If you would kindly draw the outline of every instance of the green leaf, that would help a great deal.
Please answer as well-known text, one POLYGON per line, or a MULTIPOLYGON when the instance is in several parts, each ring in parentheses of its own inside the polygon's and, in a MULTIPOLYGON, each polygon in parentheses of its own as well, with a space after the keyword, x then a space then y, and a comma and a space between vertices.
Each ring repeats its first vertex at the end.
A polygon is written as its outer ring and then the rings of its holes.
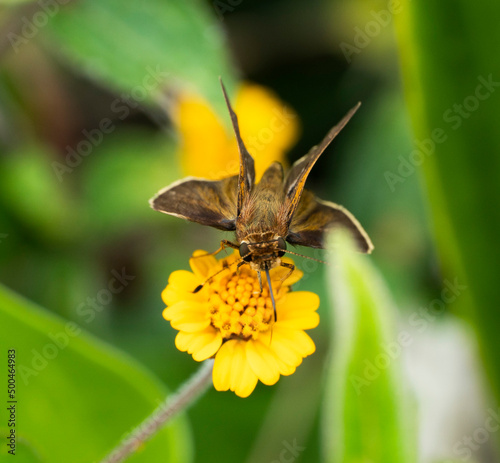
POLYGON ((500 259, 500 247, 497 243, 500 235, 500 216, 497 211, 500 197, 500 139, 498 128, 500 113, 500 55, 494 44, 500 43, 498 20, 500 16, 500 3, 488 1, 470 2, 466 0, 420 1, 416 2, 407 0, 397 21, 401 62, 409 109, 416 138, 427 141, 428 148, 417 168, 415 161, 408 165, 415 171, 421 169, 425 178, 425 186, 432 214, 434 231, 445 273, 467 286, 468 290, 458 302, 476 325, 483 354, 498 400, 500 400, 500 336, 500 314, 496 302, 498 298, 498 263, 500 259), (437 141, 432 136, 435 129, 441 129, 444 135, 437 141))
POLYGON ((85 187, 84 199, 85 215, 88 221, 87 229, 93 232, 98 239, 112 238, 131 230, 144 230, 147 223, 164 222, 166 216, 152 212, 148 202, 159 190, 181 177, 173 145, 163 135, 155 136, 150 132, 129 129, 108 136, 81 165, 85 187))
POLYGON ((9 6, 14 5, 12 6, 19 5, 26 3, 33 3, 36 1, 34 0, 0 0, 0 5, 3 4, 9 6))
POLYGON ((0 204, 4 210, 22 224, 31 233, 39 238, 53 241, 69 241, 79 234, 79 219, 76 206, 64 184, 59 182, 50 162, 55 158, 43 147, 35 144, 25 146, 7 156, 3 157, 0 162, 0 204))
POLYGON ((352 242, 343 235, 335 235, 329 247, 333 251, 330 289, 333 306, 332 353, 327 382, 326 400, 324 410, 324 446, 327 463, 350 462, 360 462, 408 463, 416 461, 414 450, 413 422, 400 369, 400 358, 407 333, 396 333, 394 323, 395 312, 382 280, 368 258, 355 252, 352 242))
POLYGON ((82 72, 109 85, 122 95, 126 95, 130 100, 147 103, 161 103, 164 99, 167 86, 194 88, 223 114, 224 104, 218 81, 220 75, 231 87, 233 77, 221 29, 214 14, 210 15, 201 1, 166 0, 148 0, 141 2, 126 2, 119 0, 83 0, 66 5, 53 18, 44 30, 52 39, 52 47, 57 51, 61 50, 82 72))
MULTIPOLYGON (((8 349, 16 349, 16 430, 20 454, 25 455, 23 462, 59 462, 85 463, 99 461, 129 432, 154 410, 167 394, 163 386, 149 373, 129 358, 87 334, 72 322, 66 322, 0 286, 0 351, 6 366, 8 349)), ((179 420, 163 430, 131 458, 129 462, 187 462, 191 460, 189 435, 184 420, 179 420)), ((4 410, 1 415, 2 436, 6 431, 6 418, 4 410)), ((5 441, 1 449, 0 458, 7 458, 5 441)), ((7 374, 1 378, 7 388, 7 374)))

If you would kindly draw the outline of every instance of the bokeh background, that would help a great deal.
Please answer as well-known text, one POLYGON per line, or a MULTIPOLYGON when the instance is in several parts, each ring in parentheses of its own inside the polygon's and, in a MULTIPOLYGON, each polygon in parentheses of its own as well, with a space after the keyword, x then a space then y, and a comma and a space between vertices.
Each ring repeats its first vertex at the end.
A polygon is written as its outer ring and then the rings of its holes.
MULTIPOLYGON (((309 150, 358 100, 363 102, 359 112, 321 158, 307 183, 318 196, 344 205, 360 220, 376 245, 371 259, 390 291, 397 313, 395 327, 411 331, 414 341, 398 355, 410 404, 408 415, 416 450, 411 461, 497 461, 500 381, 498 293, 499 232, 499 103, 500 59, 498 55, 500 8, 491 2, 332 0, 228 0, 214 1, 146 0, 140 3, 111 0, 4 1, 0 1, 0 280, 2 284, 0 327, 2 353, 15 346, 18 364, 29 368, 18 374, 19 409, 18 462, 97 461, 155 405, 166 391, 178 388, 198 367, 191 357, 174 349, 175 331, 160 317, 164 306, 159 296, 173 270, 188 268, 188 258, 195 249, 215 250, 224 234, 151 211, 147 200, 161 188, 184 175, 180 136, 174 116, 179 94, 196 91, 228 125, 218 79, 221 75, 233 95, 242 80, 266 86, 299 115, 301 135, 285 159, 290 164, 309 150), (106 299, 103 294, 115 272, 128 275, 121 291, 106 299), (42 351, 49 340, 62 346, 55 353, 42 351), (146 75, 155 76, 151 90, 143 86, 146 75)), ((296 462, 338 461, 324 453, 322 441, 330 438, 323 428, 324 377, 331 341, 327 269, 314 261, 295 259, 305 275, 297 288, 319 293, 321 325, 311 333, 318 350, 291 375, 270 388, 260 384, 248 400, 210 390, 173 426, 130 461, 260 462, 279 461, 282 450, 294 442, 302 448, 293 457, 296 462)), ((2 403, 1 433, 8 432, 2 403)), ((306 255, 322 258, 320 251, 303 250, 306 255)), ((0 458, 8 458, 3 442, 0 458)))

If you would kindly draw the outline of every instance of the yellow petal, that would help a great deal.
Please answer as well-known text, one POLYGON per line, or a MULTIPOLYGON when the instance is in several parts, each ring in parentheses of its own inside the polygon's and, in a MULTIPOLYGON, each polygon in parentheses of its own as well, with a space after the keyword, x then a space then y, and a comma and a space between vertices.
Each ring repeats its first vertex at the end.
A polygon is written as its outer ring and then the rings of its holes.
POLYGON ((313 341, 304 331, 283 329, 275 325, 273 332, 273 339, 271 345, 271 349, 277 357, 285 363, 292 366, 299 366, 302 362, 302 358, 312 354, 317 349, 313 341))
POLYGON ((229 390, 231 383, 230 379, 231 375, 231 368, 236 344, 236 340, 231 340, 224 343, 216 354, 213 371, 213 383, 216 390, 221 391, 229 390))
POLYGON ((258 381, 257 377, 248 364, 245 357, 244 341, 230 340, 223 344, 215 356, 215 360, 213 372, 213 381, 215 389, 219 391, 232 390, 240 397, 247 397, 254 389, 258 381))
POLYGON ((183 95, 179 100, 176 113, 174 116, 181 139, 180 156, 182 168, 187 175, 212 179, 219 179, 234 174, 238 172, 238 152, 235 147, 230 141, 224 127, 215 114, 204 100, 194 95, 183 95))
MULTIPOLYGON (((315 352, 315 345, 313 341, 304 331, 298 330, 283 329, 275 326, 273 337, 273 341, 274 343, 275 334, 280 343, 282 348, 286 348, 293 351, 298 355, 302 357, 305 357, 315 352)), ((276 346, 272 346, 272 350, 276 352, 276 346)))
POLYGON ((242 376, 240 381, 234 390, 235 394, 242 398, 246 398, 252 393, 256 386, 258 381, 258 378, 248 365, 244 372, 244 375, 242 376))
POLYGON ((171 322, 172 327, 180 331, 193 332, 205 329, 210 323, 209 309, 206 304, 190 301, 181 301, 163 310, 163 317, 171 322))
POLYGON ((210 320, 208 319, 205 321, 193 321, 187 320, 171 321, 171 326, 175 329, 180 331, 191 332, 195 332, 203 330, 210 325, 210 320))
POLYGON ((262 382, 267 385, 273 385, 279 380, 279 368, 273 353, 268 346, 259 341, 250 340, 246 342, 246 357, 249 364, 253 371, 262 382))
POLYGON ((278 324, 279 322, 281 327, 303 330, 315 328, 319 323, 319 315, 315 312, 319 305, 319 298, 315 293, 303 291, 291 292, 284 295, 277 304, 278 324))
MULTIPOLYGON (((303 272, 296 267, 292 273, 284 281, 283 279, 290 273, 289 269, 281 266, 273 268, 270 272, 271 277, 273 282, 276 282, 277 287, 282 284, 278 282, 283 281, 282 285, 287 286, 291 286, 298 282, 303 276, 303 272)), ((286 263, 290 263, 294 265, 293 261, 288 258, 284 257, 280 259, 286 263)))
POLYGON ((257 384, 258 378, 251 368, 246 357, 246 351, 245 347, 246 341, 237 340, 234 348, 230 376, 230 389, 236 393, 239 397, 246 397, 251 394, 257 384))
POLYGON ((219 349, 222 343, 222 337, 220 333, 213 328, 210 333, 205 333, 200 340, 196 345, 191 346, 190 351, 195 361, 201 361, 205 360, 214 356, 219 349))
MULTIPOLYGON (((179 99, 174 118, 181 137, 180 157, 182 166, 186 174, 205 178, 218 179, 239 173, 239 166, 237 145, 233 132, 226 129, 205 101, 197 96, 185 94, 179 99)), ((272 161, 283 161, 285 153, 297 138, 299 125, 296 113, 289 108, 275 95, 263 87, 255 85, 243 84, 240 88, 233 105, 238 116, 242 138, 255 160, 257 181, 272 161)))
POLYGON ((289 312, 296 310, 301 310, 314 311, 318 309, 320 302, 319 296, 313 292, 305 291, 293 291, 285 295, 282 301, 282 305, 286 307, 286 311, 289 312))
POLYGON ((183 301, 193 301, 202 302, 204 299, 203 295, 199 293, 192 293, 191 291, 187 292, 182 290, 180 291, 173 287, 169 285, 163 291, 161 295, 164 302, 168 307, 178 302, 183 301))
POLYGON ((178 350, 184 352, 188 351, 189 347, 189 346, 198 335, 198 332, 191 333, 183 332, 182 331, 177 333, 175 340, 175 345, 178 350))
POLYGON ((259 333, 258 338, 258 340, 267 346, 269 346, 271 343, 273 331, 270 329, 267 330, 259 333))
POLYGON ((293 317, 288 314, 284 316, 280 316, 280 314, 278 311, 278 320, 277 324, 281 327, 293 330, 306 330, 316 328, 318 325, 320 320, 319 315, 315 312, 305 312, 301 313, 297 312, 293 317))
POLYGON ((295 365, 291 365, 286 363, 279 358, 276 358, 277 363, 278 365, 279 373, 284 376, 288 376, 292 374, 296 371, 296 367, 295 365))
POLYGON ((294 367, 298 366, 302 361, 303 356, 300 350, 296 348, 292 342, 290 342, 290 336, 287 329, 281 329, 275 325, 273 328, 273 334, 270 348, 277 358, 282 362, 287 365, 294 367))
MULTIPOLYGON (((273 354, 277 363, 278 367, 279 373, 283 375, 288 375, 292 374, 295 370, 294 361, 289 365, 284 362, 279 356, 277 356, 275 351, 273 350, 272 343, 275 331, 274 332, 274 325, 272 329, 259 333, 258 337, 258 341, 268 347, 273 354)), ((279 338, 279 332, 278 334, 278 340, 279 338)), ((286 358, 283 360, 287 360, 286 358)), ((300 359, 298 364, 300 363, 300 359)))
POLYGON ((239 375, 231 375, 232 382, 231 389, 238 397, 248 397, 253 391, 257 385, 258 380, 257 376, 251 368, 245 358, 245 342, 241 341, 237 347, 236 354, 233 360, 233 369, 238 371, 239 375))
POLYGON ((208 277, 212 276, 215 272, 215 270, 218 266, 217 259, 213 256, 204 251, 196 251, 193 255, 190 260, 190 264, 191 268, 198 279, 204 282, 208 277))
POLYGON ((184 270, 173 271, 170 276, 168 284, 162 293, 162 299, 166 305, 172 305, 180 301, 184 301, 188 300, 200 302, 204 300, 204 296, 201 292, 197 293, 191 292, 200 284, 200 280, 191 272, 184 270))
POLYGON ((203 331, 195 332, 194 333, 180 332, 176 336, 175 341, 176 347, 181 351, 187 351, 188 353, 193 355, 194 360, 198 361, 202 361, 213 356, 219 348, 222 342, 222 337, 219 332, 212 327, 209 327, 203 331))
POLYGON ((165 319, 170 321, 175 320, 182 319, 186 317, 197 318, 206 318, 207 310, 209 310, 209 306, 205 303, 201 303, 196 301, 180 301, 164 309, 162 314, 165 319))
POLYGON ((267 167, 274 161, 283 162, 285 153, 296 140, 298 135, 298 119, 296 113, 288 107, 273 93, 267 89, 258 85, 244 84, 240 88, 235 101, 235 110, 238 115, 242 138, 255 160, 256 174, 257 181, 267 167))
POLYGON ((244 347, 243 342, 239 340, 235 340, 232 358, 230 376, 230 389, 234 391, 240 380, 242 376, 244 371, 247 367, 246 362, 246 356, 244 347))

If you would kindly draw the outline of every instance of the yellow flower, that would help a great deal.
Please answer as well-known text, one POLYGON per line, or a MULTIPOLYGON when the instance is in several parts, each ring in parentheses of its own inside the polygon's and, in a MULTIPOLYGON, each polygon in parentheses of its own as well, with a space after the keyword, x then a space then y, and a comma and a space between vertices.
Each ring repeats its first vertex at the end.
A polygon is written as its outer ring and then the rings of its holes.
MULTIPOLYGON (((319 305, 319 297, 314 293, 302 291, 291 292, 289 287, 302 277, 303 273, 297 269, 285 280, 289 270, 280 266, 270 271, 274 297, 276 302, 277 322, 274 321, 274 313, 267 283, 264 278, 261 294, 256 272, 244 265, 237 271, 234 264, 240 258, 237 252, 224 259, 218 260, 202 251, 196 251, 190 261, 192 272, 181 270, 171 273, 167 287, 162 293, 162 298, 167 307, 163 312, 163 317, 170 322, 174 329, 179 330, 175 341, 177 349, 189 352, 197 362, 215 357, 213 376, 214 387, 219 391, 232 390, 241 398, 250 395, 259 380, 266 385, 274 385, 281 375, 291 375, 304 358, 315 351, 314 342, 303 330, 315 328, 320 321, 316 311, 319 305), (192 293, 195 288, 215 274, 198 293, 192 293)), ((290 259, 283 258, 285 262, 293 263, 290 259)))
MULTIPOLYGON (((180 157, 182 167, 186 175, 211 179, 218 179, 237 174, 239 169, 238 151, 234 133, 226 131, 226 127, 203 99, 191 94, 185 94, 180 96, 174 117, 181 138, 180 157)), ((242 138, 248 150, 255 160, 257 181, 268 165, 275 160, 283 163, 285 154, 297 139, 298 133, 298 119, 295 112, 288 107, 266 88, 252 84, 242 84, 237 93, 233 105, 238 117, 242 138)))

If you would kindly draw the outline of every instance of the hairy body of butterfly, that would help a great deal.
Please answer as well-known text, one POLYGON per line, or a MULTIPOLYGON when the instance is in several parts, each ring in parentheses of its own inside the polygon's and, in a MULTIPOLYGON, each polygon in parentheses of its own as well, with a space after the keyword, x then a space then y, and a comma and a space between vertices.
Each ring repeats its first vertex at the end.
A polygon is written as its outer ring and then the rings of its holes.
POLYGON ((254 160, 247 150, 241 138, 237 118, 231 106, 223 85, 223 91, 237 140, 240 157, 240 171, 238 175, 214 181, 190 177, 176 182, 160 191, 150 202, 152 208, 161 212, 222 230, 236 232, 236 243, 225 240, 221 242, 222 248, 227 246, 239 249, 241 260, 238 265, 247 263, 260 274, 261 270, 266 272, 269 280, 269 270, 280 265, 293 270, 293 266, 280 260, 286 251, 286 243, 323 249, 325 232, 332 228, 340 227, 349 231, 354 237, 360 252, 371 253, 373 246, 369 237, 354 216, 341 206, 318 199, 304 187, 308 174, 321 154, 359 108, 359 102, 336 126, 332 128, 320 144, 312 148, 309 153, 297 161, 285 175, 282 166, 276 161, 269 166, 258 183, 255 182, 254 160))

